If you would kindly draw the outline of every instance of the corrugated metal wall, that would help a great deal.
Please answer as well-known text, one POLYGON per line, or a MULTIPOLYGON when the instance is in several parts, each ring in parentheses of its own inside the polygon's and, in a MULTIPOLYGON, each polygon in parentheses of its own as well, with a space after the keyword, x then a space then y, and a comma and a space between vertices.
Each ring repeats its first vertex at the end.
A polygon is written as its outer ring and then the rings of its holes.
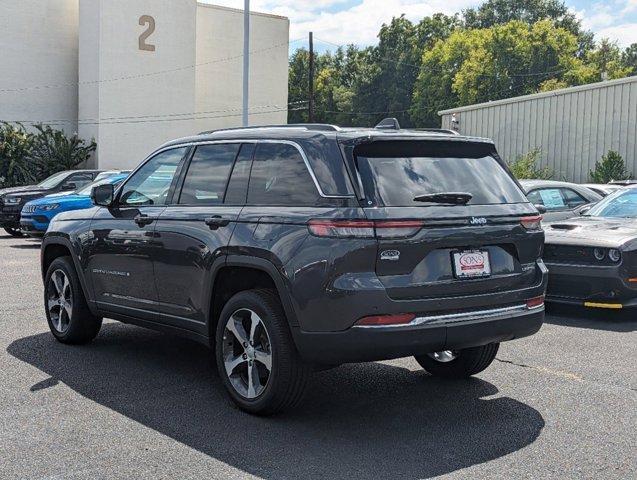
POLYGON ((440 112, 443 128, 451 128, 452 113, 456 113, 460 134, 492 138, 501 156, 508 161, 537 147, 542 149, 542 164, 547 165, 556 172, 555 178, 578 182, 588 182, 589 172, 601 156, 610 150, 616 150, 622 155, 630 171, 637 176, 637 77, 622 79, 465 107, 440 112))

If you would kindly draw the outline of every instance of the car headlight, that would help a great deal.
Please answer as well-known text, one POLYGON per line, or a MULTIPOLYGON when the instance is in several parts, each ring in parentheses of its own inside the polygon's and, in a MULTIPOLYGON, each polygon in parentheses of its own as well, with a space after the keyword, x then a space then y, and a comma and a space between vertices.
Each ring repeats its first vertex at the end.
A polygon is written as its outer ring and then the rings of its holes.
POLYGON ((598 261, 601 261, 605 258, 606 252, 604 249, 600 248, 595 248, 593 252, 595 257, 598 261))
POLYGON ((59 208, 59 204, 51 204, 49 205, 45 205, 38 207, 40 210, 45 211, 51 211, 55 210, 59 208))
POLYGON ((610 249, 608 253, 609 258, 614 262, 619 262, 621 259, 621 253, 619 250, 615 249, 610 249))
POLYGON ((5 200, 5 204, 18 204, 20 203, 22 199, 19 197, 14 197, 10 198, 6 198, 5 200))

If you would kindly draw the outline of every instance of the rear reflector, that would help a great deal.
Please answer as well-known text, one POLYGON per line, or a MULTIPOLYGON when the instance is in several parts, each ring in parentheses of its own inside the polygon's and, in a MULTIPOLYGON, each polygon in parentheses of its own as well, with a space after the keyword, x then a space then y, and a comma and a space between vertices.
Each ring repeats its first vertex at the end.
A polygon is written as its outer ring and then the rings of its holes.
POLYGON ((412 236, 420 230, 423 226, 425 222, 418 220, 332 220, 314 219, 309 221, 308 228, 313 235, 321 237, 356 238, 404 238, 412 236))
POLYGON ((637 283, 637 278, 628 278, 628 282, 633 283, 637 283))
POLYGON ((533 309, 541 307, 544 305, 544 296, 540 296, 527 300, 526 305, 528 309, 533 309))
POLYGON ((365 317, 357 321, 356 324, 358 326, 376 326, 399 325, 404 325, 409 323, 416 318, 416 314, 396 314, 394 315, 387 315, 371 316, 365 317))
POLYGON ((520 222, 523 227, 528 230, 541 230, 542 226, 541 225, 542 215, 537 215, 535 216, 520 217, 520 222))

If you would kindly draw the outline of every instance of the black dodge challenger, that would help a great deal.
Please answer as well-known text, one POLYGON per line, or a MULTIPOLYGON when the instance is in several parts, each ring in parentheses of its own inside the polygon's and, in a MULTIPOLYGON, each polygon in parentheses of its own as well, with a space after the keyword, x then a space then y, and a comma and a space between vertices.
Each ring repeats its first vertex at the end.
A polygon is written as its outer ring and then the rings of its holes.
POLYGON ((581 216, 545 225, 546 242, 544 256, 544 260, 549 270, 549 281, 547 295, 547 301, 584 305, 588 307, 618 309, 637 306, 637 185, 616 191, 595 205, 581 216))

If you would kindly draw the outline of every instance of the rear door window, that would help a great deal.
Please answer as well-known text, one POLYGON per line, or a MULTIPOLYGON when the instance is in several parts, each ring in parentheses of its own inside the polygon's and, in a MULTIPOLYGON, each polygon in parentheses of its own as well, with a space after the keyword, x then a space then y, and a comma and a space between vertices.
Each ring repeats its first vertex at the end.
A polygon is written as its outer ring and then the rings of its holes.
POLYGON ((450 192, 471 194, 472 198, 467 204, 480 205, 516 203, 524 203, 528 201, 513 179, 494 157, 481 146, 472 149, 462 146, 446 145, 442 146, 428 145, 424 142, 403 142, 407 145, 400 145, 396 142, 378 142, 390 144, 383 145, 376 149, 373 144, 355 151, 356 160, 368 205, 381 206, 425 206, 430 204, 413 200, 418 196, 429 194, 450 192))
POLYGON ((189 205, 210 205, 221 204, 223 201, 227 183, 236 157, 241 144, 211 144, 197 147, 189 166, 186 174, 178 203, 189 205))
POLYGON ((300 153, 293 145, 278 143, 263 143, 257 145, 250 178, 248 194, 248 205, 276 206, 280 205, 297 206, 308 206, 315 205, 318 199, 318 192, 300 153))

